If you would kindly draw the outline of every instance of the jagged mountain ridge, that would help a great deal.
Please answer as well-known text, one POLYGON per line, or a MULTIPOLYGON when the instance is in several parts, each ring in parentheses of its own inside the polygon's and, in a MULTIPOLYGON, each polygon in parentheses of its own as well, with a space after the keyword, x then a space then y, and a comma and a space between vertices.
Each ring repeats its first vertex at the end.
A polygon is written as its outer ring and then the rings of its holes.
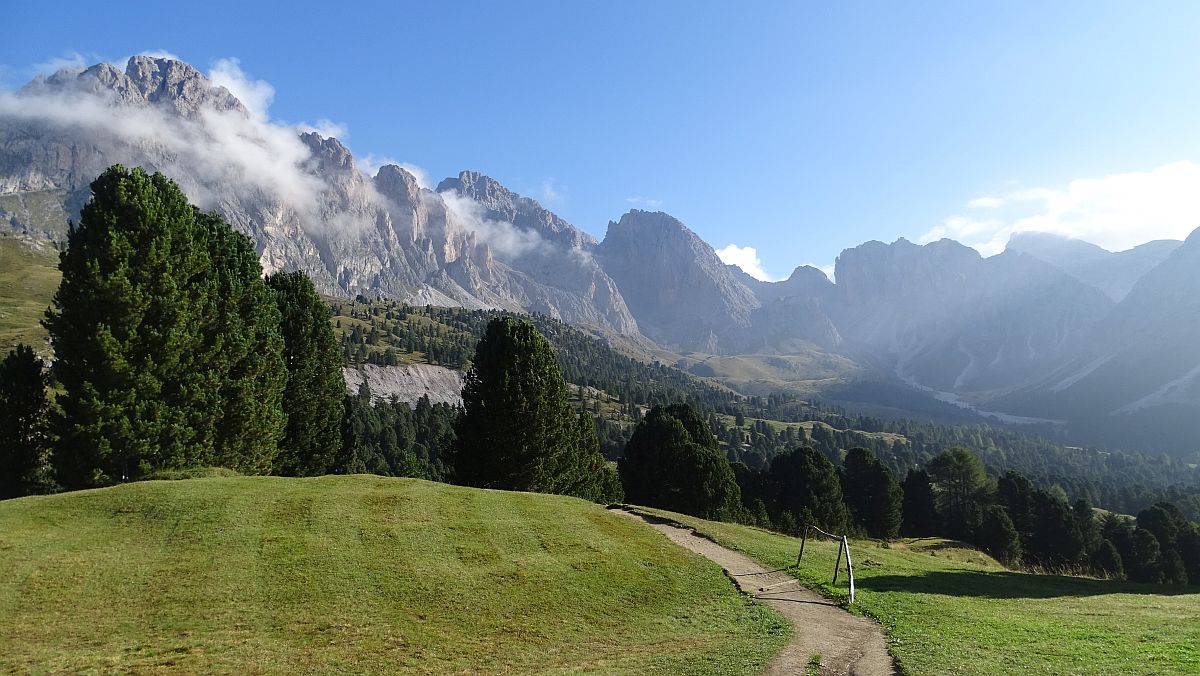
POLYGON ((105 64, 39 79, 0 102, 0 220, 14 230, 56 236, 88 197, 88 183, 105 167, 118 162, 166 172, 205 208, 215 208, 256 243, 266 270, 303 269, 326 294, 381 294, 415 303, 531 311, 637 339, 646 336, 671 351, 732 355, 830 354, 873 369, 879 378, 893 378, 1007 412, 1076 421, 1099 415, 1135 427, 1169 409, 1173 420, 1200 412, 1191 345, 1200 343, 1200 327, 1173 316, 1187 299, 1171 294, 1187 280, 1190 245, 1156 241, 1116 255, 1078 241, 1021 235, 1004 254, 987 258, 949 239, 928 244, 867 242, 839 256, 834 283, 819 270, 801 266, 784 282, 761 282, 720 261, 712 247, 669 214, 633 210, 611 223, 601 242, 535 202, 476 172, 465 171, 430 190, 400 166, 384 165, 372 176, 363 172, 342 142, 319 132, 268 124, 233 95, 184 62, 135 56, 123 71, 105 64), (1113 347, 1118 339, 1151 348, 1113 347))
MULTIPOLYGON (((540 222, 488 221, 475 206, 420 187, 409 173, 397 166, 382 167, 374 177, 363 174, 342 142, 315 132, 296 133, 260 119, 229 92, 186 63, 136 55, 123 72, 108 64, 63 71, 32 82, 8 100, 0 131, 0 197, 44 192, 62 205, 62 222, 73 216, 88 197, 88 183, 106 167, 117 162, 165 172, 201 207, 218 210, 233 226, 253 237, 266 270, 301 269, 310 275, 320 290, 328 294, 379 293, 421 303, 542 312, 554 317, 623 334, 635 334, 638 328, 618 292, 583 247, 595 241, 556 217, 540 222), (534 255, 530 249, 552 248, 560 255, 534 255), (495 247, 519 239, 525 248, 495 247)), ((0 212, 12 229, 37 232, 40 227, 19 209, 0 212)))

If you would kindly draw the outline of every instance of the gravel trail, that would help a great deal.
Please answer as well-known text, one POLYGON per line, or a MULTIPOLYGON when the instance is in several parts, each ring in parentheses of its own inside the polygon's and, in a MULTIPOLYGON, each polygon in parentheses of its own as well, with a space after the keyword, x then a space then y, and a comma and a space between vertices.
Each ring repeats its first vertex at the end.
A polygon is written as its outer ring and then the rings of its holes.
POLYGON ((795 627, 795 636, 769 664, 765 673, 771 676, 787 674, 804 674, 812 657, 820 654, 820 674, 847 674, 867 676, 898 674, 893 660, 887 651, 883 632, 879 625, 865 618, 851 614, 825 598, 801 586, 795 579, 783 572, 769 570, 742 554, 721 546, 689 529, 659 518, 620 508, 612 511, 630 518, 643 520, 675 543, 720 565, 735 580, 742 591, 769 605, 789 619, 795 627))

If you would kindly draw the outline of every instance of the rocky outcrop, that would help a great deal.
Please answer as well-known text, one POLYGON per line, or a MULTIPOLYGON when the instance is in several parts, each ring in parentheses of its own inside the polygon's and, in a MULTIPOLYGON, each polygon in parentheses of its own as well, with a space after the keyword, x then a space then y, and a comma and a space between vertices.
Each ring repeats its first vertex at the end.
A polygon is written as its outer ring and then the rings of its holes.
POLYGON ((460 406, 462 400, 461 395, 464 379, 463 372, 439 366, 426 364, 415 364, 399 366, 382 366, 367 364, 356 367, 343 368, 347 394, 357 394, 362 384, 367 383, 373 401, 386 401, 395 398, 413 405, 422 397, 428 397, 431 403, 443 403, 460 406))
POLYGON ((989 392, 1022 385, 1068 357, 1113 304, 1102 292, 1037 259, 1013 251, 984 260, 976 251, 947 239, 920 247, 902 239, 890 245, 874 242, 843 252, 836 263, 837 301, 832 308, 834 319, 851 352, 890 369, 913 384, 944 391, 989 392))
POLYGON ((715 353, 725 349, 728 336, 751 327, 750 314, 760 305, 751 290, 738 280, 720 260, 713 249, 679 221, 665 213, 631 210, 617 222, 610 222, 605 238, 594 252, 605 271, 614 279, 644 334, 663 345, 683 350, 715 353))
POLYGON ((449 202, 436 192, 421 188, 410 174, 397 166, 383 167, 374 178, 363 174, 342 142, 313 132, 298 133, 255 117, 227 89, 217 86, 187 63, 137 55, 123 72, 108 64, 65 70, 30 83, 0 108, 0 196, 14 196, 1 215, 11 230, 57 234, 45 221, 67 222, 89 197, 88 183, 108 166, 118 163, 165 172, 202 208, 218 210, 232 225, 253 238, 266 271, 303 269, 324 294, 370 293, 423 302, 535 312, 621 334, 635 334, 638 328, 614 282, 595 264, 587 250, 595 241, 531 201, 478 174, 464 172, 457 181, 464 199, 449 202), (33 217, 24 197, 33 193, 51 196, 36 202, 61 208, 61 214, 33 217), (529 232, 537 246, 514 254, 503 245, 520 232, 529 232))

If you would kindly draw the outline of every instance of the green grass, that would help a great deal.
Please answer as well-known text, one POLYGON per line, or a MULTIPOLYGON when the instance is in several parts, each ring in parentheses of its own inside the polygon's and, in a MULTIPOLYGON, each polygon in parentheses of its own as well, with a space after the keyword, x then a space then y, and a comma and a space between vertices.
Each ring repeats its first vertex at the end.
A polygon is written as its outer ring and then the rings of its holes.
POLYGON ((231 673, 430 672, 757 673, 792 633, 788 624, 771 610, 737 593, 718 567, 673 545, 646 525, 573 498, 461 488, 416 480, 357 476, 310 479, 226 477, 144 482, 112 488, 0 502, 0 672, 214 672, 231 673))
POLYGON ((686 353, 676 362, 677 366, 696 375, 707 377, 748 394, 766 395, 784 390, 803 396, 818 394, 828 387, 855 379, 865 374, 864 368, 849 358, 806 345, 794 345, 787 355, 712 355, 700 353, 686 353))
POLYGON ((46 240, 20 237, 6 233, 0 233, 0 349, 5 354, 19 342, 30 344, 40 353, 47 353, 47 333, 39 323, 51 301, 61 276, 57 268, 58 254, 53 244, 46 240))
MULTIPOLYGON (((851 543, 856 579, 856 602, 852 609, 880 620, 888 635, 889 647, 907 674, 1200 674, 1200 593, 1181 593, 1181 589, 1117 583, 1070 577, 1009 572, 985 555, 947 540, 929 538, 891 543, 856 540, 851 543)), ((781 568, 795 563, 799 540, 754 528, 706 521, 676 514, 655 512, 691 526, 727 546, 738 549, 767 566, 781 568)), ((797 578, 826 595, 845 602, 848 593, 843 574, 836 588, 830 584, 838 546, 831 541, 809 541, 797 578)))

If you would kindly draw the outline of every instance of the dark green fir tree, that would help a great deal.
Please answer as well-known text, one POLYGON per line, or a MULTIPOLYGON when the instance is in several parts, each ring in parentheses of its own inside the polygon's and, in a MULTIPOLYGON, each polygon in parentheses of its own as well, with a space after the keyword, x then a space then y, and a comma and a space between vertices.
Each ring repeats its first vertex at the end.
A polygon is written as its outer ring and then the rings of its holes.
POLYGON ((311 476, 324 474, 335 468, 342 450, 342 418, 344 411, 345 386, 341 368, 341 357, 329 318, 329 310, 316 291, 310 279, 302 271, 278 273, 267 278, 267 284, 274 292, 279 311, 287 378, 283 396, 283 410, 287 418, 285 429, 273 467, 275 474, 291 476, 311 476))

